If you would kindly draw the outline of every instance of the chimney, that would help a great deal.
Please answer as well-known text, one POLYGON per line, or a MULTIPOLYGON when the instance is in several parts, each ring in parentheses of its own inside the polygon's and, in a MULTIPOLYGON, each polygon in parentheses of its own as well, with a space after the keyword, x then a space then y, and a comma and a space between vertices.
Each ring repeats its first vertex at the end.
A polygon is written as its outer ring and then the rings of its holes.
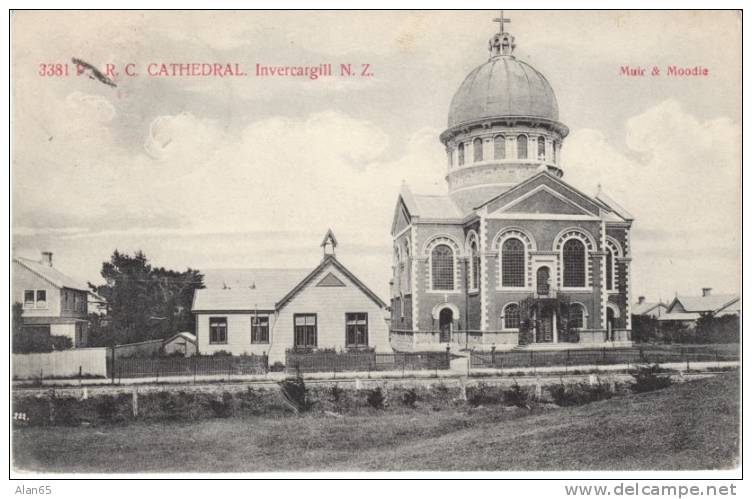
POLYGON ((42 256, 41 263, 50 267, 53 267, 53 253, 49 251, 45 251, 41 253, 42 256))
POLYGON ((711 294, 712 288, 702 288, 702 296, 705 297, 710 296, 711 294))
POLYGON ((645 301, 645 296, 639 296, 638 299, 638 304, 643 304, 645 301))

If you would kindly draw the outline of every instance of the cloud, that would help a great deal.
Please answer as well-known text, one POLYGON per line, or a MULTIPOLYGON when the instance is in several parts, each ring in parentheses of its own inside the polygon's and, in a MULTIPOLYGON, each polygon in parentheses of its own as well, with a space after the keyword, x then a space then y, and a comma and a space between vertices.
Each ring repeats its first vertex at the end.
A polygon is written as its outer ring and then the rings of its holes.
POLYGON ((619 152, 609 136, 594 130, 577 130, 567 139, 563 159, 565 167, 565 179, 589 192, 595 192, 598 183, 636 217, 633 236, 635 283, 640 293, 671 295, 676 291, 696 294, 703 285, 731 291, 737 290, 740 265, 739 241, 740 217, 740 143, 738 126, 727 119, 700 120, 687 111, 675 100, 666 100, 629 119, 626 125, 627 154, 619 152))

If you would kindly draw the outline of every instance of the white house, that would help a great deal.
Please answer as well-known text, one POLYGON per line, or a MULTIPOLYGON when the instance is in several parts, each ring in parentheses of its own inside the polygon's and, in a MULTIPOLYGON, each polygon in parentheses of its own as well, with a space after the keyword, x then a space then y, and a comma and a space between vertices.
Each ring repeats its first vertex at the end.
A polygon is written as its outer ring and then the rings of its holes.
POLYGON ((69 337, 76 348, 86 346, 88 329, 87 306, 88 287, 54 268, 52 252, 43 252, 40 261, 15 256, 12 261, 12 301, 21 303, 23 307, 22 321, 24 330, 37 330, 52 335, 69 337))
POLYGON ((285 362, 285 352, 289 349, 316 349, 331 348, 339 350, 373 348, 377 351, 390 352, 387 323, 384 319, 386 304, 342 264, 334 254, 336 240, 330 230, 322 243, 324 257, 317 267, 309 271, 297 269, 251 269, 224 273, 220 283, 207 272, 207 288, 195 291, 192 310, 196 317, 196 334, 199 354, 210 354, 222 350, 235 354, 268 354, 270 362, 285 362))

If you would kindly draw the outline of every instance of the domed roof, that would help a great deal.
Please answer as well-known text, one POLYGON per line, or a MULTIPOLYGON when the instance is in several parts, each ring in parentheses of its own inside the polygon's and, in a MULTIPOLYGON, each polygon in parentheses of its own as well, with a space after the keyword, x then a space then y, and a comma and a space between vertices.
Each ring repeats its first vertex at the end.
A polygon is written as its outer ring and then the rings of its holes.
POLYGON ((544 76, 530 65, 510 55, 501 55, 493 58, 473 70, 465 79, 453 97, 450 107, 448 119, 449 128, 462 124, 488 118, 501 117, 532 117, 558 121, 559 116, 556 98, 552 88, 544 76))

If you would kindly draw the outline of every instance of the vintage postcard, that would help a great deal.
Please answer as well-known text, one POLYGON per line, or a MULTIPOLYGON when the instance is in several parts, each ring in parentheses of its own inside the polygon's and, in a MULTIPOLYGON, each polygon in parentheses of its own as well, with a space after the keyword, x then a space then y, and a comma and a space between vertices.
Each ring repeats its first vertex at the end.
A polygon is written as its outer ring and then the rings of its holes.
MULTIPOLYGON (((732 478, 741 476, 741 11, 491 11, 10 11, 11 187, 11 475, 17 477, 238 475, 248 477, 288 472, 380 472, 441 473, 482 472, 501 479, 525 472, 609 472, 732 478)), ((607 495, 651 495, 630 482, 607 495)), ((727 495, 717 482, 693 495, 727 495)))

